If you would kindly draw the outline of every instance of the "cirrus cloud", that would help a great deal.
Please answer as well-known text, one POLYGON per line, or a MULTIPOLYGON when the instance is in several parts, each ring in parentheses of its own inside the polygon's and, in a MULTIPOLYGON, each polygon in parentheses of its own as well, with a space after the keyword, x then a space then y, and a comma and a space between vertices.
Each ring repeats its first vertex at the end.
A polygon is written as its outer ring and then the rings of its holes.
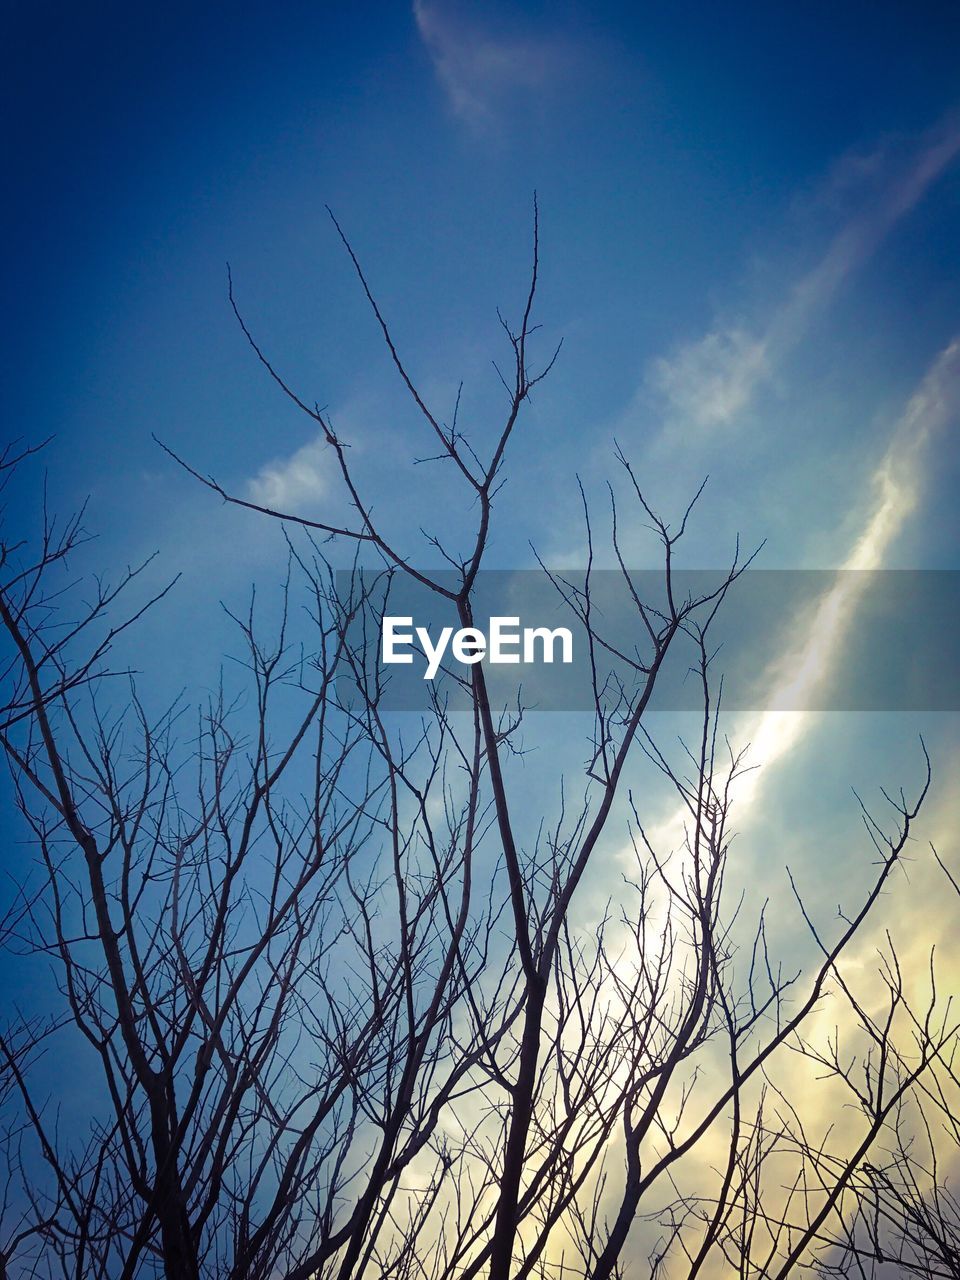
POLYGON ((571 45, 552 35, 534 37, 493 34, 447 5, 438 4, 431 0, 414 0, 413 13, 419 35, 429 54, 437 77, 455 114, 477 132, 487 130, 495 124, 505 100, 518 94, 541 92, 561 78, 572 67, 574 55, 571 45))

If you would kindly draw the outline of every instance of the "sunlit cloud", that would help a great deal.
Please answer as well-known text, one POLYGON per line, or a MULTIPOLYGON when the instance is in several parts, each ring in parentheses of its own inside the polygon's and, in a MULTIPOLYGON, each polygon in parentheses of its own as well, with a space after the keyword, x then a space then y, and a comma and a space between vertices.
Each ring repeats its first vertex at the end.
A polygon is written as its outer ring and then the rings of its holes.
MULTIPOLYGON (((782 657, 759 677, 770 704, 803 705, 831 676, 854 621, 869 572, 883 568, 894 543, 918 507, 932 447, 960 414, 960 340, 958 336, 941 352, 911 396, 892 433, 887 448, 872 477, 870 503, 840 565, 836 579, 800 626, 795 618, 785 627, 782 657)), ((752 813, 771 804, 769 767, 789 755, 823 718, 809 711, 771 711, 754 716, 738 736, 750 742, 749 760, 762 767, 739 775, 731 792, 737 829, 743 832, 752 813)), ((769 1066, 764 1076, 802 1100, 803 1121, 810 1133, 830 1134, 832 1147, 842 1152, 857 1135, 858 1115, 840 1081, 827 1079, 804 1057, 793 1055, 769 1066)), ((938 936, 928 913, 924 929, 916 929, 915 911, 900 905, 897 918, 903 937, 894 944, 888 933, 886 946, 897 945, 909 995, 920 1009, 929 1001, 930 936, 938 936)), ((869 931, 857 940, 842 964, 846 979, 855 981, 864 1008, 881 1010, 889 995, 878 975, 877 935, 869 931)), ((714 1181, 729 1151, 729 1131, 721 1123, 693 1150, 679 1176, 701 1196, 714 1181)), ((662 854, 683 849, 688 811, 680 806, 648 831, 652 843, 662 854)), ((938 903, 933 913, 949 938, 955 903, 936 891, 938 871, 931 859, 923 868, 923 901, 938 903)), ((825 998, 807 1020, 806 1039, 820 1043, 836 1032, 837 1006, 825 998)), ((950 797, 932 814, 934 834, 942 837, 956 826, 956 798, 950 797)), ((764 1186, 769 1208, 784 1205, 789 1183, 767 1173, 764 1186)), ((955 987, 958 959, 955 948, 948 948, 945 965, 941 956, 940 979, 955 987)), ((728 1273, 723 1257, 711 1260, 702 1275, 720 1278, 728 1273)), ((748 1112, 765 1080, 757 1079, 741 1100, 748 1112)), ((631 868, 634 854, 629 846, 620 853, 623 866, 631 868)), ((842 1048, 849 1053, 858 1032, 852 1028, 842 1048)), ((668 1275, 685 1275, 689 1266, 681 1261, 668 1275)), ((889 907, 883 925, 893 928, 889 907)), ((771 1093, 770 1106, 775 1113, 778 1099, 771 1093)))
MULTIPOLYGON (((870 481, 871 500, 861 524, 839 566, 834 582, 803 619, 788 618, 778 659, 758 677, 758 705, 798 707, 809 706, 835 670, 868 583, 867 573, 883 568, 893 544, 907 524, 918 503, 931 442, 960 416, 960 340, 957 336, 938 356, 909 400, 894 429, 887 448, 870 481)), ((813 711, 769 710, 742 724, 736 737, 749 745, 749 762, 760 767, 741 774, 732 791, 739 826, 742 830, 752 807, 760 803, 762 789, 770 783, 770 767, 788 755, 813 730, 821 716, 813 711)), ((654 840, 662 849, 678 849, 682 846, 686 809, 677 809, 654 831, 654 840)), ((633 853, 625 849, 623 857, 629 863, 633 853)))
MULTIPOLYGON (((884 568, 889 551, 915 509, 921 489, 925 459, 931 440, 955 420, 960 410, 960 338, 955 338, 936 360, 909 401, 893 433, 889 446, 870 480, 873 499, 861 529, 847 552, 833 586, 821 598, 798 645, 785 645, 781 655, 764 679, 770 690, 768 705, 804 706, 831 675, 868 583, 867 573, 884 568)), ((768 765, 785 754, 808 729, 813 718, 810 713, 766 712, 752 737, 752 753, 759 764, 768 765)), ((759 773, 745 775, 737 800, 741 804, 757 792, 759 773)))

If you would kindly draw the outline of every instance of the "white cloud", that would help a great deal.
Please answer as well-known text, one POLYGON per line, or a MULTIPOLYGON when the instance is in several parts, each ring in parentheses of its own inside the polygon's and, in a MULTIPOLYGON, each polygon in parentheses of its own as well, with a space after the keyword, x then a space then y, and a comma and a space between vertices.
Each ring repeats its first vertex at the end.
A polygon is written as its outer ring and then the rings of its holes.
MULTIPOLYGON (((841 573, 816 606, 808 629, 767 674, 770 706, 803 706, 830 675, 859 607, 867 580, 866 573, 884 568, 889 551, 916 508, 930 441, 960 415, 960 336, 939 355, 906 406, 883 457, 872 477, 872 502, 861 527, 841 565, 841 573)), ((765 714, 751 738, 757 762, 767 764, 783 756, 812 724, 809 714, 776 711, 765 714)), ((745 781, 745 790, 752 792, 759 784, 759 775, 751 774, 745 781)))
MULTIPOLYGON (((760 674, 758 685, 766 691, 769 706, 803 706, 831 676, 861 604, 866 572, 883 568, 893 544, 915 512, 933 441, 956 421, 960 413, 960 340, 958 336, 942 351, 912 395, 891 436, 889 445, 872 477, 871 501, 840 565, 841 571, 806 618, 785 620, 783 655, 760 674)), ((727 719, 727 727, 739 745, 748 745, 748 765, 754 766, 738 776, 730 791, 738 833, 749 838, 750 822, 777 812, 776 774, 770 767, 788 759, 823 722, 822 714, 803 710, 770 710, 740 717, 735 729, 727 719)), ((674 878, 682 880, 690 855, 685 845, 689 812, 682 804, 649 827, 650 842, 663 853, 673 851, 677 858, 672 867, 674 878)), ((615 855, 627 875, 632 875, 636 857, 630 842, 615 855)), ((666 900, 659 905, 660 916, 647 927, 664 927, 666 900)), ((615 950, 616 936, 611 934, 607 944, 615 950)), ((765 862, 756 873, 766 874, 765 862)))
POLYGON ((648 384, 667 401, 673 413, 701 429, 730 422, 748 405, 758 380, 764 376, 767 368, 766 343, 740 328, 712 331, 699 341, 682 346, 670 358, 658 357, 652 362, 647 378, 648 384))
POLYGON ((275 460, 266 464, 248 484, 248 495, 250 500, 266 507, 293 514, 301 514, 327 495, 329 488, 330 451, 322 436, 318 437, 297 450, 288 458, 275 460))
MULTIPOLYGON (((860 607, 868 572, 883 569, 892 546, 916 509, 931 442, 960 417, 960 337, 956 337, 938 356, 911 397, 894 430, 884 455, 871 478, 871 500, 859 529, 848 548, 833 584, 817 601, 808 619, 786 619, 783 653, 758 679, 761 696, 769 707, 803 707, 830 678, 860 607)), ((762 788, 769 783, 768 767, 789 755, 820 721, 819 715, 805 710, 768 710, 742 722, 737 738, 750 743, 749 760, 762 769, 741 774, 734 788, 737 818, 742 825, 751 807, 759 803, 762 788)), ((664 848, 680 848, 687 812, 678 808, 655 834, 664 848)), ((622 855, 629 864, 631 853, 627 849, 622 855)))
POLYGON ((494 124, 506 97, 519 91, 536 92, 544 89, 570 65, 573 51, 556 38, 533 39, 514 37, 495 37, 453 11, 449 6, 426 0, 414 0, 413 12, 419 34, 430 56, 437 76, 455 113, 475 130, 484 130, 494 124))
MULTIPOLYGON (((771 377, 780 361, 798 344, 847 278, 868 260, 905 215, 914 208, 932 184, 960 155, 960 120, 952 116, 925 135, 908 159, 878 192, 872 189, 867 208, 854 217, 835 235, 817 264, 798 281, 755 333, 743 321, 715 327, 706 335, 650 362, 642 391, 653 394, 665 407, 665 433, 673 440, 677 431, 700 431, 735 424, 748 408, 758 388, 771 377)), ((874 187, 880 151, 863 161, 842 168, 848 184, 856 171, 874 187)))

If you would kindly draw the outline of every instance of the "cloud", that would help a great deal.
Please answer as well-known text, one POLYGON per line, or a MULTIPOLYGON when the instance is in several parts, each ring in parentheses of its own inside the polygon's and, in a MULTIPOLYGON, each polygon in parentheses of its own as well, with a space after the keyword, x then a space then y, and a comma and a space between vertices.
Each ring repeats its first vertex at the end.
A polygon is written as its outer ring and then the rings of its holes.
POLYGON ((653 361, 647 377, 648 384, 669 403, 673 412, 700 429, 731 421, 746 407, 757 383, 765 374, 767 367, 767 348, 764 340, 755 338, 742 328, 712 331, 699 341, 679 348, 671 358, 659 357, 653 361))
MULTIPOLYGON (((819 598, 807 619, 785 619, 783 654, 759 678, 766 706, 808 706, 814 693, 829 679, 855 618, 867 581, 867 572, 884 568, 891 547, 917 507, 930 443, 960 417, 960 335, 939 354, 909 400, 891 436, 888 446, 871 479, 871 502, 841 564, 833 585, 819 598)), ((786 757, 814 728, 821 717, 814 712, 770 710, 741 725, 737 738, 750 744, 750 761, 762 768, 741 774, 732 791, 738 823, 743 824, 751 808, 760 802, 762 788, 770 782, 769 766, 786 757)), ((655 830, 654 841, 664 848, 681 848, 687 812, 681 806, 655 830)), ((620 855, 629 866, 633 852, 628 847, 620 855)))
POLYGON ((251 501, 270 508, 298 515, 309 509, 329 493, 329 449, 321 435, 297 450, 288 458, 275 460, 266 464, 248 484, 248 495, 251 501))
MULTIPOLYGON (((896 173, 878 188, 876 183, 880 151, 838 168, 848 186, 856 175, 872 187, 868 207, 850 219, 834 237, 816 265, 794 285, 757 332, 743 321, 716 327, 696 341, 681 345, 671 355, 654 359, 646 371, 643 392, 661 401, 666 413, 665 433, 672 440, 678 431, 702 431, 735 425, 749 407, 757 389, 773 375, 778 364, 802 339, 848 277, 868 261, 891 232, 960 154, 960 120, 953 114, 923 136, 906 161, 899 162, 896 173)), ((831 190, 837 183, 836 170, 829 180, 831 190)))
MULTIPOLYGON (((894 431, 886 451, 871 480, 872 502, 858 533, 843 560, 835 583, 818 602, 806 630, 765 675, 769 687, 768 706, 803 706, 830 675, 852 623, 868 581, 866 573, 884 568, 890 548, 916 508, 923 476, 925 454, 932 439, 960 415, 960 337, 956 337, 939 355, 910 399, 894 431)), ((809 713, 769 712, 761 718, 752 736, 752 753, 759 764, 767 765, 787 754, 814 722, 809 713)), ((737 804, 753 798, 760 781, 759 773, 746 774, 737 804)), ((792 621, 786 634, 795 630, 792 621)))
MULTIPOLYGON (((960 335, 935 358, 904 408, 872 477, 869 499, 839 569, 867 571, 883 568, 895 540, 916 511, 934 443, 960 416, 960 335)), ((786 619, 784 660, 771 666, 761 677, 769 688, 777 689, 800 705, 830 675, 860 604, 864 573, 840 573, 805 620, 786 619)), ((924 870, 924 893, 907 902, 898 897, 884 924, 906 935, 900 954, 917 1009, 929 998, 930 936, 951 938, 947 915, 954 905, 940 893, 937 898, 937 869, 928 863, 924 870), (922 927, 918 927, 916 901, 935 904, 924 908, 922 927)), ((788 1087, 810 1133, 828 1130, 835 1150, 844 1150, 855 1114, 845 1107, 846 1095, 797 1055, 782 1054, 770 1061, 751 1091, 768 1081, 788 1087)), ((823 718, 813 712, 770 712, 745 718, 736 741, 750 741, 749 761, 765 767, 789 755, 823 718)), ((749 818, 777 812, 777 796, 769 794, 771 774, 766 768, 741 773, 732 788, 733 814, 739 834, 748 834, 749 818)), ((670 869, 674 882, 682 884, 689 869, 689 853, 684 850, 690 811, 682 804, 647 827, 647 835, 661 854, 676 852, 670 869)), ((721 1124, 688 1154, 677 1175, 700 1194, 711 1172, 722 1167, 730 1132, 721 1124)), ((883 989, 876 976, 877 932, 866 929, 844 958, 845 975, 856 975, 858 996, 868 1008, 873 991, 883 989)), ((836 1005, 826 1000, 805 1023, 807 1040, 822 1042, 835 1030, 836 1005)), ((635 935, 624 923, 609 928, 604 942, 610 955, 621 946, 628 957, 635 935)), ((664 894, 644 919, 650 937, 666 930, 667 899, 664 894)), ((763 844, 756 867, 742 865, 744 886, 765 877, 771 849, 763 844)), ((956 803, 952 797, 934 818, 938 827, 949 832, 956 824, 956 803)), ((626 877, 635 877, 635 852, 631 841, 620 849, 616 857, 626 877)), ((781 1183, 776 1167, 767 1171, 764 1191, 770 1205, 776 1205, 781 1183)), ((938 974, 954 982, 959 962, 954 947, 938 974)), ((707 1056, 698 1063, 705 1081, 719 1066, 707 1056)), ((605 1202, 616 1212, 615 1196, 601 1187, 605 1202)), ((727 1274, 723 1259, 707 1275, 727 1274)), ((682 1089, 692 1088, 695 1078, 683 1077, 682 1089)), ((610 1149, 620 1155, 620 1139, 613 1139, 610 1149)), ((854 1033, 848 1031, 846 1044, 853 1043, 854 1033)))
POLYGON ((455 114, 477 131, 488 129, 495 123, 506 98, 519 92, 534 93, 542 91, 567 69, 572 60, 572 49, 555 38, 536 39, 492 36, 445 5, 439 5, 428 0, 414 0, 413 12, 419 34, 431 58, 435 72, 455 114))

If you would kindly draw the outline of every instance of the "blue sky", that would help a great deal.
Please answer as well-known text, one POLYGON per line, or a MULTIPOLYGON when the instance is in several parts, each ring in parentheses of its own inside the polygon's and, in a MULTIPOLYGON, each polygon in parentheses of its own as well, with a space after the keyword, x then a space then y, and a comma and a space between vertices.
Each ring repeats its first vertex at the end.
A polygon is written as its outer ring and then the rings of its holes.
MULTIPOLYGON (((100 534, 81 567, 115 573, 158 549, 153 578, 183 577, 126 649, 147 699, 202 698, 234 643, 219 601, 242 609, 253 580, 269 602, 285 555, 279 526, 224 507, 169 462, 153 434, 240 495, 332 519, 343 508, 327 450, 257 365, 227 305, 227 261, 250 329, 304 399, 327 407, 385 524, 415 561, 431 562, 418 525, 455 537, 465 515, 442 471, 410 464, 427 450, 325 206, 330 205, 356 249, 413 375, 442 418, 464 382, 462 421, 480 451, 498 429, 504 398, 491 362, 506 355, 495 309, 517 316, 529 273, 533 189, 541 205, 541 351, 565 344, 512 444, 488 563, 505 569, 531 566, 530 542, 556 567, 584 563, 577 476, 599 511, 619 441, 656 507, 673 516, 711 474, 684 555, 689 568, 725 565, 737 532, 767 568, 958 568, 956 496, 960 478, 960 10, 944 4, 596 3, 194 4, 8 5, 4 42, 5 198, 0 207, 8 302, 2 314, 8 435, 56 438, 46 457, 54 509, 70 510, 91 495, 89 526, 100 534)), ((911 791, 921 777, 917 733, 926 735, 935 782, 922 831, 954 866, 960 733, 957 714, 772 714, 734 717, 730 730, 762 766, 737 797, 737 873, 757 902, 767 897, 788 948, 801 932, 782 869, 791 862, 814 910, 834 920, 838 899, 856 895, 872 856, 849 787, 875 800, 879 784, 911 791)), ((783 620, 783 665, 762 674, 771 686, 824 680, 844 662, 860 601, 849 574, 811 618, 783 620)), ((938 876, 920 842, 892 918, 906 966, 925 975, 923 950, 939 931, 947 979, 960 980, 960 948, 938 876)), ((533 726, 543 749, 524 760, 526 796, 557 797, 557 761, 582 766, 583 718, 555 716, 533 726)), ((599 916, 628 849, 611 846, 579 909, 599 916)), ((9 496, 10 519, 34 520, 40 491, 39 467, 9 496)), ((674 797, 654 798, 650 828, 667 844, 678 839, 674 797)), ((657 563, 640 522, 621 531, 637 568, 657 563)), ((690 725, 679 716, 658 722, 664 738, 690 725)))
MULTIPOLYGON (((238 486, 310 442, 309 424, 286 411, 251 361, 225 303, 225 260, 231 260, 244 313, 296 383, 360 432, 402 443, 411 424, 323 205, 331 204, 357 248, 417 373, 443 397, 463 376, 478 418, 497 404, 489 359, 500 351, 494 308, 518 306, 528 257, 530 193, 538 188, 543 214, 542 318, 548 338, 565 336, 565 353, 515 457, 531 471, 549 439, 549 492, 560 505, 575 470, 605 474, 614 431, 636 457, 678 416, 682 449, 668 442, 650 460, 653 490, 668 500, 706 469, 717 475, 714 520, 732 500, 745 535, 770 538, 778 565, 798 555, 829 564, 830 540, 901 405, 953 331, 960 280, 955 253, 958 179, 951 155, 924 175, 922 157, 957 131, 955 41, 960 23, 944 6, 709 6, 425 5, 285 7, 279 15, 259 5, 19 9, 8 46, 8 200, 2 214, 13 305, 7 309, 8 411, 17 431, 59 436, 55 472, 67 498, 93 491, 104 531, 164 536, 190 519, 192 494, 156 453, 153 431, 238 486), (746 520, 738 484, 770 493, 770 519, 746 520), (812 296, 804 308, 791 297, 806 282, 812 296), (788 497, 804 493, 814 519, 788 497)), ((916 545, 915 556, 942 564, 945 546, 916 545)))
MULTIPOLYGON (((944 5, 466 5, 429 0, 413 5, 163 6, 21 7, 9 16, 5 75, 8 197, 1 211, 11 305, 4 311, 8 417, 14 434, 57 437, 48 457, 54 503, 67 509, 91 494, 91 526, 102 534, 90 563, 113 570, 159 548, 158 574, 184 573, 177 591, 139 635, 135 657, 160 692, 210 687, 228 642, 218 600, 242 601, 252 580, 275 582, 280 530, 223 508, 175 469, 151 440, 153 432, 235 490, 307 513, 339 508, 333 477, 310 423, 277 396, 245 345, 226 303, 227 260, 248 323, 293 385, 329 409, 390 528, 407 531, 412 555, 424 511, 441 531, 459 528, 460 506, 434 468, 409 468, 423 445, 325 207, 331 205, 357 250, 412 370, 442 414, 464 380, 464 423, 489 440, 502 406, 492 359, 504 355, 495 307, 516 315, 527 282, 533 189, 541 206, 543 352, 563 336, 562 359, 535 399, 511 456, 490 563, 512 568, 530 564, 529 539, 556 565, 583 561, 574 477, 601 503, 616 438, 632 458, 655 505, 676 512, 711 473, 686 563, 723 564, 736 531, 752 546, 766 538, 766 567, 841 567, 886 512, 871 567, 955 567, 960 303, 960 96, 955 57, 960 18, 944 5)), ((867 751, 845 742, 839 766, 879 755, 875 733, 867 751)), ((36 474, 12 499, 26 514, 36 504, 36 474)), ((954 720, 939 718, 934 730, 953 759, 954 720)), ((629 544, 637 565, 652 561, 640 530, 629 544)))

